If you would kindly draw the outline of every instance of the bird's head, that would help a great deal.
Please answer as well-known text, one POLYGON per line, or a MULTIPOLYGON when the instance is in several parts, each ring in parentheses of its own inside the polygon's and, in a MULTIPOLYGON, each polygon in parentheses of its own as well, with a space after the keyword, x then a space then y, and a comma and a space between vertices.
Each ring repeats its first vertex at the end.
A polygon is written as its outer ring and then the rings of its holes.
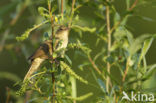
POLYGON ((56 33, 56 35, 66 35, 67 34, 68 36, 69 32, 69 28, 65 26, 60 26, 56 33))

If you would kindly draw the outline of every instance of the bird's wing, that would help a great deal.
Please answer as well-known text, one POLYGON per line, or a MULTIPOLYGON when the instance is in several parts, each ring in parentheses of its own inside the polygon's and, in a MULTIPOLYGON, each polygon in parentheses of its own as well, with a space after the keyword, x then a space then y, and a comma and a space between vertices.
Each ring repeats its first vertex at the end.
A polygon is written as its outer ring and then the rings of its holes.
POLYGON ((33 54, 33 55, 28 58, 28 60, 32 60, 32 61, 36 58, 48 59, 48 56, 51 51, 52 53, 51 48, 51 42, 49 41, 47 41, 42 44, 40 46, 33 54))

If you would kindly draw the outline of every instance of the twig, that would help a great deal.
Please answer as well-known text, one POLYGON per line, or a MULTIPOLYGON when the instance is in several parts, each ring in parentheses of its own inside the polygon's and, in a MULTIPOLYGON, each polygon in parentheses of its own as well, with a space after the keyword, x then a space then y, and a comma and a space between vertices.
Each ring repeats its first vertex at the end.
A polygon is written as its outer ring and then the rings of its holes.
MULTIPOLYGON (((51 38, 53 41, 54 33, 54 18, 51 11, 51 2, 49 2, 48 5, 49 10, 49 14, 51 18, 51 22, 52 32, 52 36, 51 37, 53 38, 51 38)), ((52 46, 53 46, 53 45, 52 44, 52 46)), ((53 47, 52 48, 53 50, 53 47)))
POLYGON ((6 103, 9 103, 10 95, 10 88, 6 87, 7 95, 6 103))
POLYGON ((130 6, 129 11, 133 10, 135 8, 138 1, 139 0, 135 0, 135 1, 131 7, 130 6))
POLYGON ((124 82, 127 75, 127 74, 129 67, 130 57, 128 57, 126 65, 126 67, 123 78, 122 77, 122 82, 124 82))
POLYGON ((53 94, 52 95, 52 103, 55 103, 55 75, 53 71, 52 76, 52 87, 53 85, 52 90, 53 94))
POLYGON ((71 12, 73 15, 74 11, 75 0, 72 0, 72 7, 71 12))
POLYGON ((71 11, 70 18, 68 26, 70 28, 71 27, 72 19, 74 14, 74 10, 75 0, 72 0, 72 6, 71 11))
MULTIPOLYGON (((108 45, 107 50, 108 48, 107 54, 108 58, 110 56, 111 42, 111 35, 110 22, 110 12, 109 7, 107 4, 106 11, 106 19, 107 27, 107 31, 108 35, 107 33, 108 39, 108 45)), ((109 76, 107 76, 106 83, 106 87, 108 94, 109 92, 109 88, 110 80, 109 76)), ((110 70, 111 66, 109 62, 107 62, 107 72, 110 73, 110 70)), ((107 0, 108 2, 110 1, 108 0, 107 0)))
POLYGON ((94 69, 101 75, 102 74, 100 70, 96 65, 90 56, 88 56, 88 58, 94 69))
MULTIPOLYGON (((122 19, 111 28, 110 33, 112 33, 121 23, 123 19, 122 19)), ((136 0, 133 4, 128 10, 131 11, 135 8, 137 3, 138 3, 138 0, 136 0)))
POLYGON ((63 7, 63 0, 61 0, 61 15, 63 18, 63 10, 64 12, 63 7))
MULTIPOLYGON (((122 77, 122 82, 124 82, 126 78, 129 68, 130 57, 128 57, 126 65, 126 67, 123 78, 122 77)), ((138 0, 135 0, 135 1, 129 9, 129 11, 132 11, 136 6, 138 2, 138 0)), ((119 24, 120 26, 121 21, 115 26, 114 25, 114 29, 113 27, 111 31, 113 32, 115 29, 116 28, 117 28, 119 24)), ((120 90, 120 94, 122 92, 123 88, 123 86, 121 86, 119 92, 120 90)), ((116 103, 118 103, 119 97, 119 95, 116 99, 116 103)))
MULTIPOLYGON (((51 8, 51 2, 50 1, 48 2, 49 14, 51 18, 51 23, 52 31, 52 35, 50 39, 52 40, 52 49, 51 47, 52 51, 51 57, 52 59, 52 69, 53 67, 53 62, 54 64, 53 60, 54 62, 53 57, 54 48, 53 43, 53 39, 55 35, 54 32, 54 18, 53 20, 54 16, 52 15, 51 8)), ((51 103, 55 103, 55 75, 53 71, 51 75, 52 79, 52 94, 51 103)))
MULTIPOLYGON (((122 82, 124 82, 126 78, 128 72, 129 66, 130 58, 129 56, 126 63, 126 67, 123 78, 122 77, 122 82)), ((121 86, 119 92, 120 94, 122 92, 123 88, 123 86, 121 86)), ((115 103, 118 103, 119 98, 119 94, 116 99, 115 103)))
POLYGON ((105 78, 101 71, 100 70, 92 59, 88 54, 88 58, 93 67, 93 68, 98 72, 99 76, 100 74, 105 81, 105 78))
MULTIPOLYGON (((124 82, 128 72, 129 67, 130 57, 128 57, 126 65, 126 67, 123 78, 122 77, 122 82, 124 82)), ((139 0, 135 0, 135 1, 131 7, 130 6, 129 11, 133 10, 135 8, 138 1, 139 0)))

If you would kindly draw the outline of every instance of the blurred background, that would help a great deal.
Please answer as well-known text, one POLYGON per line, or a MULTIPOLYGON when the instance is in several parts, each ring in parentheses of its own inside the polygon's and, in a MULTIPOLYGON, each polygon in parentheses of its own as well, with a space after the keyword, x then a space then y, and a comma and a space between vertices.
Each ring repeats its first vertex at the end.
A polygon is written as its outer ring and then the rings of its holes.
MULTIPOLYGON (((28 70, 30 63, 27 59, 39 45, 42 40, 43 34, 50 29, 48 25, 42 27, 32 32, 29 38, 23 42, 17 42, 15 38, 17 36, 19 36, 27 29, 32 27, 32 25, 40 23, 43 19, 39 14, 37 9, 40 5, 46 7, 46 0, 0 0, 0 103, 4 103, 6 99, 7 87, 12 89, 16 91, 18 87, 14 86, 16 80, 22 80, 28 70)), ((149 3, 143 4, 143 2, 139 3, 133 12, 136 16, 130 18, 127 23, 128 29, 134 34, 134 38, 146 33, 155 34, 156 32, 156 3, 154 0, 150 0, 149 3)), ((95 14, 96 10, 94 7, 87 5, 83 5, 79 10, 79 15, 80 21, 82 25, 86 25, 92 27, 94 20, 99 21, 101 20, 95 14)), ((86 79, 93 84, 95 81, 86 67, 84 70, 79 69, 79 65, 84 61, 84 57, 74 57, 76 51, 72 50, 68 50, 67 54, 73 62, 72 69, 78 74, 86 79)), ((100 50, 100 46, 95 48, 95 39, 97 38, 94 34, 86 32, 82 33, 82 37, 76 32, 73 29, 70 34, 70 41, 74 41, 77 37, 78 38, 89 45, 89 47, 93 49, 93 55, 100 50)), ((84 84, 77 81, 77 96, 82 95, 87 92, 92 91, 96 96, 100 91, 93 87, 88 87, 84 84)), ((155 53, 156 51, 156 41, 155 39, 146 57, 148 64, 152 64, 156 63, 155 53)), ((125 0, 113 0, 117 11, 122 15, 126 7, 125 0)), ((84 103, 88 103, 94 100, 94 96, 85 101, 84 103)), ((13 103, 17 102, 14 97, 11 97, 13 103)), ((156 80, 156 75, 154 75, 151 80, 153 81, 156 80)), ((105 23, 105 21, 102 22, 105 23)))

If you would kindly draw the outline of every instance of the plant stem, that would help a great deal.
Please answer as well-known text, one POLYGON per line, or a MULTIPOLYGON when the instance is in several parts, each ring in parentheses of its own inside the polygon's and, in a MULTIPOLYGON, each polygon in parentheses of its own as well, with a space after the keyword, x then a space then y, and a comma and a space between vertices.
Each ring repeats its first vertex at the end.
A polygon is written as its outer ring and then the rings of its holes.
POLYGON ((63 0, 61 0, 61 15, 63 19, 63 10, 64 12, 63 7, 63 0))
POLYGON ((52 103, 55 103, 55 75, 53 71, 52 76, 52 103))
POLYGON ((10 95, 10 88, 6 87, 7 95, 6 103, 9 103, 10 95))
MULTIPOLYGON (((77 96, 76 83, 76 79, 72 76, 70 76, 70 79, 72 87, 72 98, 76 98, 77 96)), ((73 100, 73 103, 76 103, 76 100, 73 100)))
POLYGON ((72 19, 74 14, 74 10, 75 0, 72 0, 72 6, 71 10, 70 19, 68 26, 70 28, 71 27, 72 19))
MULTIPOLYGON (((51 8, 51 4, 50 0, 48 2, 49 14, 51 18, 51 23, 52 31, 52 35, 50 39, 52 40, 52 52, 51 56, 52 60, 52 69, 54 69, 54 65, 53 62, 54 64, 53 60, 54 62, 53 55, 54 50, 53 43, 53 39, 55 35, 54 32, 54 16, 52 15, 51 8)), ((51 75, 52 79, 52 95, 51 102, 54 103, 55 103, 55 75, 53 71, 51 75)))
MULTIPOLYGON (((107 52, 107 57, 111 56, 110 55, 111 43, 111 35, 110 22, 110 12, 108 4, 106 7, 106 16, 107 30, 108 43, 107 47, 108 51, 107 52)), ((106 89, 109 94, 109 88, 110 80, 109 76, 107 76, 106 81, 106 89)), ((110 70, 111 66, 109 62, 107 62, 107 72, 110 73, 110 70)), ((110 1, 108 0, 107 0, 108 2, 110 1)))
MULTIPOLYGON (((128 72, 129 67, 130 57, 128 57, 126 65, 126 69, 123 77, 122 82, 124 82, 128 72)), ((135 0, 135 1, 129 9, 129 11, 133 10, 135 7, 138 1, 139 0, 135 0)))
POLYGON ((133 10, 135 8, 138 1, 139 0, 135 0, 135 1, 129 9, 129 11, 133 10))
MULTIPOLYGON (((127 58, 126 67, 123 78, 122 77, 122 82, 124 82, 128 72, 130 59, 130 56, 127 58)), ((121 93, 123 89, 123 84, 120 88, 119 93, 121 93)), ((116 102, 114 103, 118 103, 119 98, 119 94, 116 99, 116 102)))
POLYGON ((104 80, 105 80, 104 74, 103 76, 102 73, 95 63, 90 56, 89 54, 88 57, 88 58, 93 67, 97 72, 100 76, 101 75, 104 80))
POLYGON ((122 82, 124 82, 128 72, 129 67, 130 57, 128 57, 126 65, 126 67, 123 78, 122 77, 122 82))
MULTIPOLYGON (((51 37, 53 38, 51 38, 53 41, 54 33, 54 16, 52 15, 51 8, 51 2, 49 2, 48 5, 49 10, 49 14, 51 18, 51 22, 52 32, 52 36, 51 37)), ((52 44, 52 48, 53 50, 53 46, 52 44)))

